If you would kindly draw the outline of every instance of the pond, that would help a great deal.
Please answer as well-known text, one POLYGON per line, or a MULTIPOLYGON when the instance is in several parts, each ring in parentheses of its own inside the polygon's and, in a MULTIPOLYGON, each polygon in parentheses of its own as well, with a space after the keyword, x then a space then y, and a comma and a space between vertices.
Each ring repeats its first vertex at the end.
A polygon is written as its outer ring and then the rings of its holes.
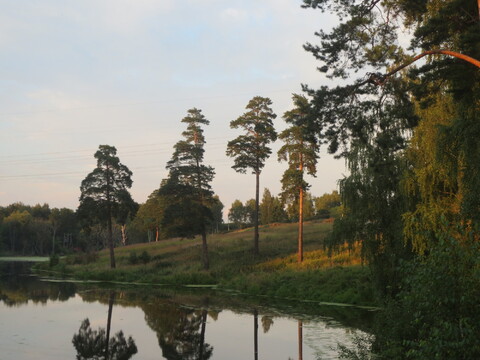
POLYGON ((34 359, 150 359, 239 359, 296 359, 300 360, 321 359, 339 359, 338 345, 352 346, 354 337, 368 331, 374 315, 371 311, 352 307, 324 306, 314 303, 301 303, 248 297, 205 289, 190 289, 147 286, 124 287, 46 280, 29 274, 28 265, 21 263, 0 263, 0 358, 21 360, 34 359))

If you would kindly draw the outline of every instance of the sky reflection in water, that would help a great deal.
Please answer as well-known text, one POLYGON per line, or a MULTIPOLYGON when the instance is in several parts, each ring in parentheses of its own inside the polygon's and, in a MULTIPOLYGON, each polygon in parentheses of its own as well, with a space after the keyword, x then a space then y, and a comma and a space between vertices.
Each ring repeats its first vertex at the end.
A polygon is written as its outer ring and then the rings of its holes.
MULTIPOLYGON (((78 333, 83 321, 88 318, 91 330, 96 331, 100 328, 107 329, 109 302, 113 304, 111 321, 110 338, 122 330, 126 340, 130 335, 139 351, 131 359, 233 359, 255 359, 254 324, 258 323, 258 359, 337 359, 337 342, 350 343, 355 329, 332 319, 310 314, 290 316, 287 312, 256 303, 255 307, 236 298, 219 297, 211 294, 180 293, 172 290, 152 295, 148 288, 141 288, 134 291, 101 289, 70 284, 41 282, 31 277, 2 276, 0 283, 0 337, 1 359, 27 360, 32 359, 74 359, 77 353, 72 343, 73 336, 78 333)), ((346 311, 359 312, 358 308, 346 311)))

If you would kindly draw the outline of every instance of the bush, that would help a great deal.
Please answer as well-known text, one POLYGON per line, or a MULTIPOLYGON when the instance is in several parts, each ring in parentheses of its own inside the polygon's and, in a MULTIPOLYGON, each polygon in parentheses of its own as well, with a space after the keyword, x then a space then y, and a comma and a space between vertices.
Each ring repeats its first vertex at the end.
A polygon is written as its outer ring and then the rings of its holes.
POLYGON ((139 261, 137 255, 135 251, 131 252, 130 252, 128 260, 129 264, 134 265, 136 265, 138 262, 139 261))
POLYGON ((138 256, 139 261, 145 264, 149 263, 151 259, 151 256, 145 251, 143 251, 139 257, 138 256))
POLYGON ((57 254, 53 254, 50 256, 49 265, 50 267, 54 267, 54 266, 58 265, 59 261, 59 256, 57 254))
POLYGON ((129 264, 134 265, 141 263, 146 264, 147 264, 152 260, 151 256, 146 252, 148 251, 144 251, 139 255, 137 257, 137 253, 134 251, 130 253, 128 260, 129 264))

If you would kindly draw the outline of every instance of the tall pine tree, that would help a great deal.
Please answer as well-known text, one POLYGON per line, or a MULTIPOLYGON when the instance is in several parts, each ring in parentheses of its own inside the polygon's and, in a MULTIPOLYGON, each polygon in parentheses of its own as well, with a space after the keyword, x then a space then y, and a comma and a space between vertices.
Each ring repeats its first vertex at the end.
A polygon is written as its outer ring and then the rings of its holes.
POLYGON ((307 98, 301 95, 293 94, 294 109, 286 112, 282 118, 291 126, 285 130, 278 136, 285 143, 278 152, 278 158, 282 161, 288 161, 289 168, 284 172, 282 179, 282 196, 284 199, 289 198, 294 201, 298 201, 298 262, 303 262, 303 241, 304 201, 305 193, 308 189, 309 185, 304 179, 305 172, 313 176, 316 176, 316 168, 318 147, 316 137, 309 132, 307 126, 313 122, 309 117, 313 116, 307 98))
POLYGON ((228 142, 226 151, 227 155, 234 158, 234 164, 232 168, 241 173, 246 173, 247 169, 251 169, 256 178, 255 201, 254 228, 254 253, 256 256, 259 252, 259 233, 258 229, 259 221, 259 199, 260 175, 262 170, 265 165, 265 160, 271 155, 271 148, 267 145, 276 140, 277 134, 273 125, 273 121, 276 117, 271 108, 272 101, 268 98, 257 96, 250 100, 246 107, 248 111, 238 118, 230 122, 230 127, 234 129, 241 128, 245 133, 228 142))
POLYGON ((172 158, 167 164, 169 175, 167 180, 163 182, 159 192, 166 200, 168 204, 164 211, 163 224, 169 234, 178 236, 191 237, 197 235, 202 235, 202 260, 204 269, 209 269, 209 262, 207 240, 207 228, 212 220, 211 206, 214 202, 212 189, 210 184, 215 175, 213 167, 204 164, 205 141, 202 126, 210 124, 198 108, 188 109, 188 115, 181 121, 187 125, 187 129, 181 135, 185 138, 175 144, 172 158))

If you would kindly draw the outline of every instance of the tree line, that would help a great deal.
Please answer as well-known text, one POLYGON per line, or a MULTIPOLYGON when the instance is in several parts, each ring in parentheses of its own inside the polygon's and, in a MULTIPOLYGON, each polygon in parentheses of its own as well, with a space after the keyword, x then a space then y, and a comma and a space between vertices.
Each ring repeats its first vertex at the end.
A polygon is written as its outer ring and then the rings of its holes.
POLYGON ((209 268, 207 234, 224 230, 251 226, 255 228, 253 251, 255 255, 259 252, 258 226, 276 222, 296 221, 302 224, 304 220, 340 215, 340 197, 337 191, 315 199, 307 190, 309 186, 303 179, 303 166, 310 169, 309 173, 314 175, 312 164, 316 162, 317 156, 315 149, 306 147, 303 139, 304 129, 295 125, 295 118, 304 119, 306 98, 294 95, 295 110, 285 113, 284 119, 293 125, 278 136, 286 142, 278 154, 278 159, 288 161, 289 165, 282 179, 282 193, 275 197, 265 188, 261 202, 259 196, 259 179, 266 160, 272 153, 268 144, 278 138, 272 121, 276 117, 271 108, 271 99, 255 96, 246 106, 247 112, 231 122, 231 128, 242 128, 244 133, 228 143, 226 153, 235 160, 232 168, 241 173, 251 170, 256 177, 255 199, 248 200, 244 205, 238 199, 232 204, 228 214, 231 224, 223 224, 223 204, 211 188, 210 184, 214 176, 214 168, 203 163, 205 139, 203 135, 203 126, 210 124, 200 110, 195 108, 188 110, 186 117, 181 120, 187 127, 181 134, 183 138, 175 144, 171 160, 166 165, 168 177, 162 180, 158 189, 154 190, 144 204, 137 204, 132 198, 129 191, 132 185, 132 172, 119 160, 115 146, 100 145, 94 156, 98 165, 85 177, 80 186, 81 193, 79 206, 76 211, 65 209, 50 209, 47 204, 32 207, 18 203, 0 209, 0 250, 10 253, 46 255, 71 251, 92 251, 106 247, 110 250, 111 268, 116 266, 114 252, 115 246, 174 237, 192 237, 198 235, 202 236, 202 254, 204 267, 209 268))

